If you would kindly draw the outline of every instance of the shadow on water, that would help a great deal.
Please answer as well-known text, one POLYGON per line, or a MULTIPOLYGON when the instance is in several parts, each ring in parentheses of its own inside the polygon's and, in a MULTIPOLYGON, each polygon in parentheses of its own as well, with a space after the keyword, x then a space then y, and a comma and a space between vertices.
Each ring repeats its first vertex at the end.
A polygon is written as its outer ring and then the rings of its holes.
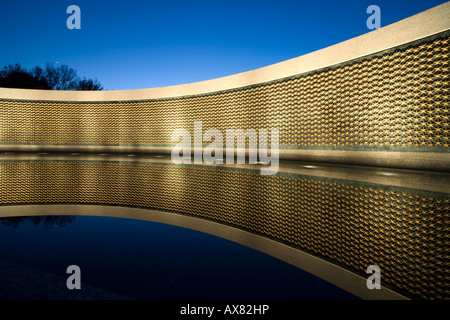
POLYGON ((42 224, 44 227, 49 228, 57 226, 58 227, 64 227, 74 222, 76 218, 75 216, 53 215, 48 216, 34 216, 12 217, 6 217, 0 218, 0 224, 14 228, 18 228, 22 224, 28 222, 32 223, 34 225, 38 225, 42 224))

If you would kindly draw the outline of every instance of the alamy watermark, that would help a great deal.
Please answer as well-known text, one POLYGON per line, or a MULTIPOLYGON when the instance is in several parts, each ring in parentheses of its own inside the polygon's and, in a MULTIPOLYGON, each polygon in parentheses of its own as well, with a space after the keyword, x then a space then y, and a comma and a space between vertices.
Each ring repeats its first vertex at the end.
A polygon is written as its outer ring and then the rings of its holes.
POLYGON ((375 265, 371 265, 367 268, 366 272, 367 274, 371 274, 368 278, 366 282, 366 284, 367 288, 371 290, 374 289, 381 289, 381 271, 379 266, 375 265))
POLYGON ((381 26, 381 10, 379 6, 375 5, 371 5, 367 8, 366 12, 367 14, 371 14, 368 18, 366 22, 366 24, 367 28, 371 30, 374 29, 379 29, 381 26))
POLYGON ((81 289, 81 271, 79 266, 75 265, 70 265, 69 267, 68 265, 66 272, 67 274, 71 274, 66 281, 66 284, 67 288, 71 290, 76 289, 81 289))
MULTIPOLYGON (((255 129, 226 129, 225 136, 226 134, 225 160, 226 164, 234 164, 235 158, 237 164, 245 164, 248 155, 248 164, 270 164, 270 167, 261 167, 261 174, 266 175, 272 175, 278 173, 279 159, 279 129, 270 129, 271 144, 270 142, 270 154, 269 156, 268 134, 268 130, 264 129, 259 129, 259 137, 255 129), (249 142, 248 149, 245 144, 247 137, 249 142)), ((208 129, 202 135, 202 121, 194 121, 194 137, 192 141, 190 132, 185 129, 178 129, 173 132, 171 138, 173 142, 177 142, 182 139, 176 146, 172 148, 171 157, 172 161, 177 164, 191 164, 192 160, 192 143, 193 141, 193 156, 194 164, 220 164, 224 163, 224 139, 221 131, 217 129, 208 129), (210 142, 207 146, 203 148, 203 142, 210 142)))
POLYGON ((81 29, 81 11, 79 6, 75 5, 69 5, 71 6, 67 7, 66 13, 71 15, 67 18, 66 25, 68 29, 81 29))

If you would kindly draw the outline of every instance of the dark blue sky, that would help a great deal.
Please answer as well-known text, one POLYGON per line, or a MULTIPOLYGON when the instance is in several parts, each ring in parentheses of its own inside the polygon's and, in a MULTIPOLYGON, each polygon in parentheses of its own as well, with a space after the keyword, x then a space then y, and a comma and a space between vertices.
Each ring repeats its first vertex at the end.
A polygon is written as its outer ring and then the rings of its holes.
POLYGON ((302 55, 372 31, 366 27, 367 7, 373 3, 381 8, 381 26, 385 26, 446 2, 442 0, 408 1, 404 0, 318 1, 259 0, 193 1, 97 1, 74 0, 36 1, 2 0, 0 7, 0 34, 1 38, 0 67, 17 62, 28 68, 48 62, 66 64, 77 70, 79 75, 98 79, 107 90, 133 89, 166 86, 206 80, 255 69, 302 55), (81 30, 69 30, 66 26, 67 15, 66 10, 73 3, 81 8, 81 30))

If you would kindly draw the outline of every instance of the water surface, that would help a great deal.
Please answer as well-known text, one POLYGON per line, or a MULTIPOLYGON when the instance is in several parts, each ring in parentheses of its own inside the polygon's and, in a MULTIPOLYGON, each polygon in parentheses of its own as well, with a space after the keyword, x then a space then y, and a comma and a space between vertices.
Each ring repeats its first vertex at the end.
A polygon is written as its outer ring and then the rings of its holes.
POLYGON ((224 239, 188 229, 153 222, 121 218, 88 216, 43 216, 33 217, 0 218, 0 299, 7 299, 356 299, 354 296, 319 278, 277 259, 247 247, 224 239), (66 268, 73 263, 81 268, 81 290, 69 290, 66 286, 66 268))

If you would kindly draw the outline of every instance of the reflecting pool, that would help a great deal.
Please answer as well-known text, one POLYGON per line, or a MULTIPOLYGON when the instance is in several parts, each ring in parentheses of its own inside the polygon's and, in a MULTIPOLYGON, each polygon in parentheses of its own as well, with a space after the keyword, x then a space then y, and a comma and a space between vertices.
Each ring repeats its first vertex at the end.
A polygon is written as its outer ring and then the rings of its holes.
POLYGON ((139 299, 345 299, 354 297, 329 284, 336 285, 361 298, 380 297, 366 287, 367 267, 374 265, 380 267, 383 292, 395 298, 441 299, 448 296, 450 225, 450 174, 446 172, 433 172, 372 167, 281 161, 276 175, 260 175, 261 165, 240 165, 174 164, 168 155, 118 154, 31 154, 0 154, 0 217, 9 217, 0 224, 0 257, 2 265, 2 296, 13 297, 13 292, 44 297, 44 291, 61 286, 56 296, 87 297, 115 295, 139 299), (68 265, 79 265, 85 290, 69 293, 65 285, 68 265), (34 291, 30 287, 39 277, 41 290, 34 291), (48 286, 49 277, 55 278, 53 286, 48 286), (15 216, 36 216, 16 220, 15 216))
POLYGON ((356 297, 333 285, 302 270, 270 256, 247 247, 224 239, 189 229, 147 221, 109 217, 85 216, 34 216, 24 217, 0 218, 0 299, 192 299, 357 299, 356 297), (65 282, 70 275, 65 273, 68 265, 79 265, 81 272, 81 290, 69 290, 65 282))

